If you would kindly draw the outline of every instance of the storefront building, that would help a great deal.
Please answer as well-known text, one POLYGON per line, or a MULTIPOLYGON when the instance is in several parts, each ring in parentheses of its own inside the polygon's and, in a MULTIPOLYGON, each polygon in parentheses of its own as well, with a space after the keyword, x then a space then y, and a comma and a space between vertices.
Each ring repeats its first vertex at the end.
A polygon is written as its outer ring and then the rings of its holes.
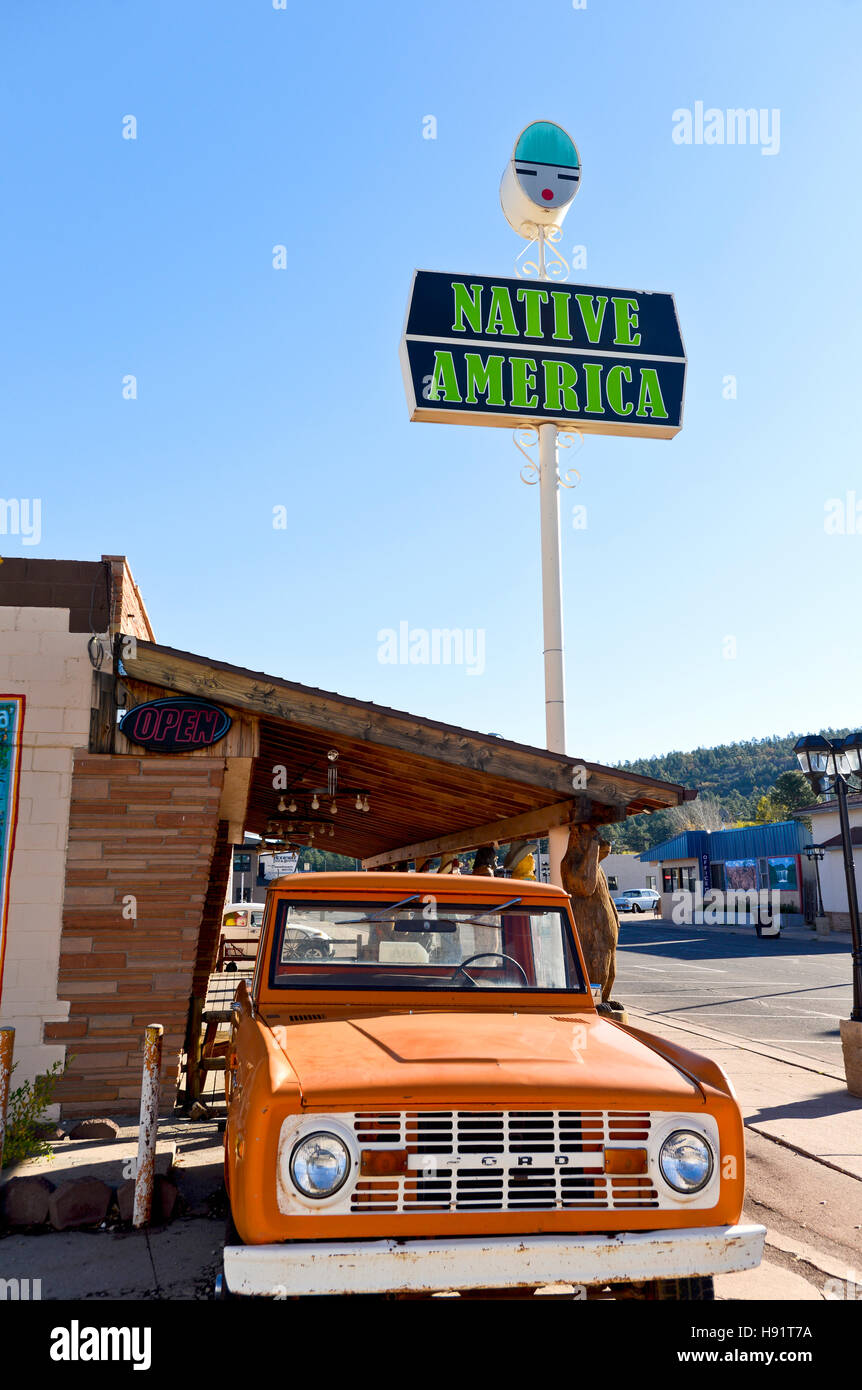
POLYGON ((15 1027, 16 1084, 59 1062, 66 1066, 57 1094, 63 1115, 134 1114, 140 1097, 141 1045, 147 1023, 164 1026, 162 1105, 173 1107, 192 1022, 216 960, 234 856, 245 854, 245 833, 263 837, 279 853, 314 845, 359 860, 365 869, 420 866, 484 846, 531 844, 554 828, 573 827, 597 841, 601 825, 680 803, 694 794, 681 787, 426 719, 156 644, 146 609, 123 556, 92 562, 7 559, 0 569, 0 888, 0 1024, 15 1027), (586 766, 587 790, 573 791, 574 769, 586 766))
POLYGON ((817 913, 815 874, 804 853, 804 847, 811 842, 811 834, 801 822, 791 821, 713 831, 686 831, 641 853, 638 858, 649 868, 654 867, 663 901, 663 914, 669 918, 680 894, 703 898, 711 889, 723 894, 778 894, 783 919, 789 920, 795 917, 812 923, 817 913))
MULTIPOLYGON (((811 819, 814 843, 824 851, 822 859, 817 866, 823 913, 828 920, 830 929, 837 932, 850 931, 850 919, 847 895, 847 888, 837 800, 833 797, 803 808, 796 815, 811 819)), ((862 794, 848 795, 847 805, 858 894, 862 897, 859 887, 862 883, 862 794)))

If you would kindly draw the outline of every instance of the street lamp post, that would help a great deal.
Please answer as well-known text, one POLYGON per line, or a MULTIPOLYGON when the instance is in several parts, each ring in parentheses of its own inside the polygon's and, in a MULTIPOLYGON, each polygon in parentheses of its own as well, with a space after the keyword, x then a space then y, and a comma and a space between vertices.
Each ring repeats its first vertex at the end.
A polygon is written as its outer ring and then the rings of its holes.
POLYGON ((809 862, 814 862, 815 866, 816 888, 815 917, 820 918, 824 916, 822 893, 821 889, 819 865, 824 858, 825 850, 820 846, 811 844, 804 847, 804 852, 809 862))
POLYGON ((851 834, 847 804, 848 781, 862 776, 862 731, 857 731, 834 743, 820 735, 809 735, 798 740, 794 749, 800 766, 816 794, 836 791, 851 929, 853 1004, 849 1021, 841 1019, 840 1026, 848 1088, 852 1094, 862 1095, 862 938, 851 834))

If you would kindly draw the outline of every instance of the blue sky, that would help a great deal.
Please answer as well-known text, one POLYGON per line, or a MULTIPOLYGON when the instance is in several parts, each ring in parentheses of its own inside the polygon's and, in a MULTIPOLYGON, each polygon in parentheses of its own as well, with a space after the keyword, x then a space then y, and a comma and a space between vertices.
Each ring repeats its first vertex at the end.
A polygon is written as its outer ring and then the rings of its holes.
POLYGON ((689 359, 684 430, 672 441, 588 437, 577 457, 582 482, 562 499, 569 753, 606 762, 767 733, 858 724, 862 647, 857 637, 862 519, 838 535, 824 529, 831 501, 862 493, 860 451, 852 415, 858 394, 859 6, 851 3, 656 3, 478 0, 405 6, 390 0, 273 7, 272 0, 46 6, 11 0, 1 18, 5 74, 0 116, 6 209, 0 230, 6 329, 0 344, 0 496, 42 499, 41 544, 0 536, 1 553, 61 558, 127 554, 160 642, 526 742, 544 742, 537 491, 519 481, 520 460, 507 430, 408 422, 397 351, 413 268, 508 274, 522 245, 500 213, 497 187, 516 135, 532 118, 557 120, 575 137, 584 180, 565 224, 562 247, 587 246, 586 283, 674 292, 689 359), (780 147, 674 144, 672 113, 697 103, 780 111, 780 147), (405 620, 411 628, 484 630, 485 668, 380 664, 378 633, 405 620), (572 529, 572 505, 587 507, 587 529, 572 529), (135 375, 138 399, 123 399, 123 377, 135 375), (273 269, 273 246, 285 246, 287 269, 273 269), (287 507, 286 529, 273 529, 273 507, 287 507), (122 139, 125 116, 136 117, 137 139, 122 139), (436 117, 437 139, 423 139, 425 116, 436 117), (723 398, 725 376, 736 376, 737 399, 723 398))

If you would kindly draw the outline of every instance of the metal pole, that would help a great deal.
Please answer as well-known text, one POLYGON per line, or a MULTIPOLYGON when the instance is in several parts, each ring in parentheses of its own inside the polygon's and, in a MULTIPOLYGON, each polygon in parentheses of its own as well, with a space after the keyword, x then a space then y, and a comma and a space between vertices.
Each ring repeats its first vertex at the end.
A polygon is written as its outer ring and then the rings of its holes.
POLYGON ((6 1127, 8 1099, 9 1094, 13 1060, 15 1029, 11 1027, 2 1027, 0 1031, 0 1168, 2 1168, 2 1159, 6 1127))
POLYGON ((546 746, 553 752, 565 753, 566 740, 560 540, 559 496, 557 474, 556 425, 549 423, 539 425, 541 551, 543 606, 543 641, 545 684, 546 746))
POLYGON ((147 1225, 150 1221, 154 1183, 158 1120, 163 1025, 153 1024, 146 1027, 137 1161, 133 1213, 133 1227, 137 1229, 147 1225))
MULTIPOLYGON (((539 462, 544 674, 545 680, 546 745, 550 751, 565 754, 566 747, 561 558, 557 445, 557 429, 554 423, 539 425, 539 462)), ((549 876, 551 882, 561 885, 560 863, 568 844, 568 828, 559 827, 549 831, 549 876)), ((539 226, 539 280, 549 280, 546 264, 544 229, 539 226)))
POLYGON ((852 1021, 862 1022, 862 935, 860 935, 860 922, 851 833, 847 805, 847 792, 845 783, 839 775, 837 782, 838 806, 851 927, 852 957, 853 1005, 850 1017, 852 1021))

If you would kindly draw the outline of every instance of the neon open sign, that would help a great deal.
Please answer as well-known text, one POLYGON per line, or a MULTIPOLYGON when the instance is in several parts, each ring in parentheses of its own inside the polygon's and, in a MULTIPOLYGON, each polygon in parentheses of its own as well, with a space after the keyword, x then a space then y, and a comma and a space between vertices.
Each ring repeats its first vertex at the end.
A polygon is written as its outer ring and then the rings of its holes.
POLYGON ((125 714, 119 724, 120 731, 131 741, 158 752, 184 752, 214 744, 226 734, 232 722, 230 716, 218 706, 197 698, 171 697, 150 701, 135 707, 125 714))

